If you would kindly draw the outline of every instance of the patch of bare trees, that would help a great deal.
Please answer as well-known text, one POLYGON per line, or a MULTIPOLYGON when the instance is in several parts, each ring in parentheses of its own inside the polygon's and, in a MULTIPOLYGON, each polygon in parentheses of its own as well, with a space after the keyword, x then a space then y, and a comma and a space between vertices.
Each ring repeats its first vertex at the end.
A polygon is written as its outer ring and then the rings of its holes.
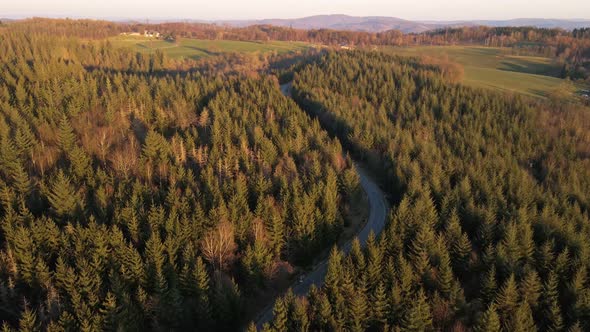
POLYGON ((226 221, 222 221, 217 227, 206 234, 202 241, 201 250, 206 259, 219 270, 225 269, 230 264, 234 257, 235 252, 237 248, 234 238, 234 226, 230 223, 226 221))

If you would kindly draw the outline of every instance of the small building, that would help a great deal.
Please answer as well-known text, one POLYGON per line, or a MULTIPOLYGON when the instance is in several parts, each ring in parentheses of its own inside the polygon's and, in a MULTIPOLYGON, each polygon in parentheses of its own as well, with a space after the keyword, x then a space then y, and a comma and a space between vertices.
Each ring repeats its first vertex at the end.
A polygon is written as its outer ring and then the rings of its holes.
POLYGON ((147 37, 154 38, 158 38, 160 37, 160 33, 156 31, 152 31, 146 30, 144 32, 144 36, 147 37))

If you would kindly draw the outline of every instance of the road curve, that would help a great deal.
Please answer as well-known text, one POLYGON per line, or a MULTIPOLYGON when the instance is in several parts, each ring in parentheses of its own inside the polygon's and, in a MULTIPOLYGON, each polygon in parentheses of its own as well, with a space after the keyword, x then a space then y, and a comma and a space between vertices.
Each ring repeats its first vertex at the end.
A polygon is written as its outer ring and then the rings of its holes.
MULTIPOLYGON (((388 212, 388 205, 385 196, 379 187, 367 174, 362 168, 355 164, 355 167, 359 175, 361 186, 367 195, 370 207, 370 211, 368 221, 356 236, 360 242, 361 246, 365 246, 371 232, 377 235, 384 229, 388 212)), ((294 294, 298 296, 306 295, 312 285, 319 287, 323 284, 327 269, 327 258, 314 267, 313 271, 309 272, 300 282, 295 281, 291 288, 294 294)), ((256 323, 258 330, 262 329, 264 323, 270 322, 273 316, 274 300, 273 303, 265 308, 257 317, 256 323)), ((290 96, 291 88, 291 83, 281 85, 281 90, 286 96, 290 96)), ((349 252, 352 244, 352 240, 344 244, 339 249, 345 253, 349 252)))

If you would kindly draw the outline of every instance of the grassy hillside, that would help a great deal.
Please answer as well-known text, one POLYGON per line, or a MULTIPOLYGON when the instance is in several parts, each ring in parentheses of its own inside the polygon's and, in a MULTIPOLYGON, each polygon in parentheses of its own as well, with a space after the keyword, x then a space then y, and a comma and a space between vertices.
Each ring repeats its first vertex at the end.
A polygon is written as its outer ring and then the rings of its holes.
POLYGON ((385 51, 400 55, 417 56, 426 55, 436 57, 445 57, 464 66, 465 73, 463 82, 471 86, 492 88, 505 91, 509 91, 543 97, 560 86, 565 80, 556 77, 562 69, 548 58, 525 56, 511 56, 508 49, 479 47, 451 46, 422 46, 420 47, 384 47, 385 51))
POLYGON ((282 53, 304 49, 310 47, 309 44, 301 42, 292 42, 272 41, 266 42, 246 41, 210 40, 180 39, 175 42, 132 36, 119 36, 110 39, 114 46, 119 47, 128 47, 140 52, 153 53, 158 49, 163 51, 166 55, 176 58, 185 57, 194 59, 226 53, 259 52, 273 52, 282 53))

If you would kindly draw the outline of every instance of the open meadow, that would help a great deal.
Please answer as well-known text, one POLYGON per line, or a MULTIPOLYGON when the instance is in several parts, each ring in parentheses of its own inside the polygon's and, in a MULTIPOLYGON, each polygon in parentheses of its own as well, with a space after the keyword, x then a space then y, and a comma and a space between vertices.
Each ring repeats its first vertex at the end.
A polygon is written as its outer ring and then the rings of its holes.
POLYGON ((311 47, 309 43, 299 42, 269 41, 268 42, 256 41, 205 40, 180 38, 175 41, 169 41, 139 36, 118 36, 109 39, 112 44, 116 47, 126 47, 144 53, 153 53, 157 50, 160 50, 172 58, 187 58, 196 59, 228 53, 252 53, 259 52, 264 53, 269 52, 284 53, 301 50, 311 47))
MULTIPOLYGON (((463 83, 474 87, 491 88, 503 91, 521 93, 527 95, 539 97, 545 97, 550 93, 564 85, 566 81, 558 77, 562 67, 548 58, 540 57, 511 55, 509 48, 500 48, 465 46, 420 46, 418 47, 382 47, 383 51, 405 56, 420 56, 443 57, 464 66, 464 76, 463 83)), ((575 89, 573 84, 570 89, 575 89)))

